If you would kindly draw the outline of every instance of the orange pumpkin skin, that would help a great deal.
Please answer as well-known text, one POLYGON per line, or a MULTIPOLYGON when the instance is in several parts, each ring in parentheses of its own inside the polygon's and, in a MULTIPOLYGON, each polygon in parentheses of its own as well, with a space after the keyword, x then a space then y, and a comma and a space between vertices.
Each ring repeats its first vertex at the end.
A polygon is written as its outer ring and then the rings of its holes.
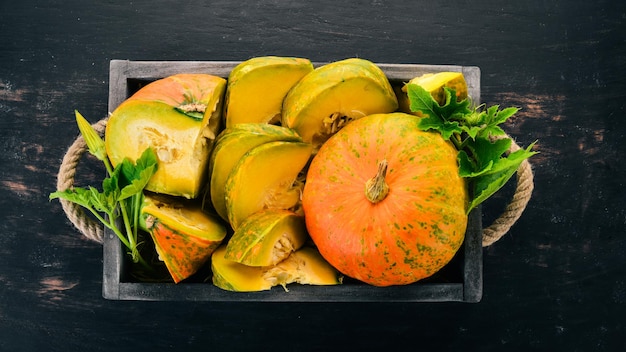
POLYGON ((468 198, 465 182, 458 174, 457 150, 437 133, 420 131, 417 127, 417 117, 403 113, 371 115, 350 123, 325 143, 311 162, 307 175, 302 202, 308 232, 324 258, 343 274, 375 286, 403 285, 413 283, 434 274, 451 260, 463 242, 467 223, 466 209, 468 198), (374 204, 365 197, 365 183, 377 173, 379 161, 387 159, 388 165, 385 181, 388 186, 388 195, 374 204))
POLYGON ((217 86, 223 84, 223 80, 207 74, 182 73, 165 77, 143 87, 125 101, 137 100, 148 101, 159 101, 174 107, 178 107, 191 99, 195 101, 201 101, 205 100, 212 95, 217 86))

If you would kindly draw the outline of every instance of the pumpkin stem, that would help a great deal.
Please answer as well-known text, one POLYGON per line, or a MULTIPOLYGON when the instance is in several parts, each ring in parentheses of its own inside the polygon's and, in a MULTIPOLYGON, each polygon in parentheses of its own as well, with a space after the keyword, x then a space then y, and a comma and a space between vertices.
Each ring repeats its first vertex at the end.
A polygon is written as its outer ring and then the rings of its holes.
POLYGON ((372 178, 367 181, 365 185, 365 195, 368 200, 374 204, 379 202, 383 200, 387 195, 389 191, 389 188, 385 181, 385 177, 387 172, 388 163, 386 159, 384 159, 379 162, 378 167, 377 174, 372 178))

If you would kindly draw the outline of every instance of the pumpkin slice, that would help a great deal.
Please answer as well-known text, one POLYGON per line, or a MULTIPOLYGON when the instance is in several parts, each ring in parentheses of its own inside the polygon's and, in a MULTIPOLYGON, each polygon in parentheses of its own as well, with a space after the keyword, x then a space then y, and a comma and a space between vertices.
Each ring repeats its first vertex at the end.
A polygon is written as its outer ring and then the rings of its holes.
POLYGON ((346 275, 375 286, 405 285, 433 275, 450 261, 463 243, 467 222, 466 210, 468 197, 465 181, 458 174, 457 150, 438 133, 421 131, 414 115, 404 113, 373 114, 351 123, 329 139, 320 149, 309 166, 302 198, 302 203, 308 232, 320 252, 329 263, 346 275))
POLYGON ((304 217, 288 210, 276 209, 267 209, 256 213, 245 219, 229 240, 226 249, 225 258, 250 266, 273 266, 286 258, 294 251, 303 246, 308 236, 305 227, 304 217))
POLYGON ((287 291, 286 285, 293 283, 316 285, 336 285, 342 283, 342 276, 331 266, 326 262, 316 249, 309 247, 303 247, 276 265, 268 267, 259 267, 249 266, 229 260, 224 257, 226 253, 226 248, 223 244, 212 254, 211 266, 213 274, 212 280, 215 286, 225 290, 245 292, 270 290, 274 286, 281 285, 287 291))
POLYGON ((379 84, 383 87, 390 88, 390 83, 385 74, 377 65, 370 61, 360 58, 349 58, 341 61, 343 64, 356 65, 360 66, 371 73, 373 78, 377 80, 379 84))
POLYGON ((125 158, 136 160, 146 148, 153 147, 158 159, 158 169, 145 188, 150 191, 188 198, 196 198, 206 183, 207 167, 214 140, 220 125, 222 103, 226 85, 226 80, 220 77, 202 74, 180 74, 157 80, 143 87, 114 110, 107 122, 105 140, 107 153, 114 167, 125 158))
POLYGON ((184 200, 176 200, 164 197, 146 195, 142 212, 143 225, 150 234, 154 242, 159 257, 165 264, 174 282, 178 283, 196 273, 207 261, 213 252, 222 242, 226 235, 226 227, 218 218, 205 213, 197 203, 184 200))
POLYGON ((229 223, 235 231, 247 217, 264 209, 292 209, 299 206, 302 184, 296 181, 299 174, 308 162, 313 148, 309 143, 298 142, 276 141, 263 144, 252 149, 244 155, 230 173, 225 186, 225 200, 227 208, 229 223))
POLYGON ((350 121, 375 113, 385 113, 395 111, 398 106, 397 98, 389 82, 382 71, 374 64, 364 59, 346 59, 321 66, 305 76, 289 91, 283 103, 283 125, 295 129, 302 137, 305 142, 312 143, 316 149, 329 137, 350 121))
POLYGON ((314 68, 309 59, 286 57, 267 56, 252 58, 237 65, 230 73, 227 86, 225 106, 225 114, 226 128, 239 123, 253 122, 260 123, 280 123, 282 114, 282 102, 287 93, 299 80, 314 68))
MULTIPOLYGON (((428 73, 411 79, 407 84, 418 84, 432 95, 439 105, 444 105, 446 100, 444 89, 446 87, 455 90, 458 102, 468 97, 468 88, 464 76, 461 72, 446 72, 428 73)), ((400 106, 400 111, 408 113, 412 113, 410 110, 410 103, 408 98, 406 84, 401 88, 401 92, 396 90, 400 106)))
POLYGON ((223 219, 228 220, 228 215, 225 200, 225 187, 226 181, 233 168, 245 153, 255 147, 268 142, 275 141, 301 141, 301 138, 293 130, 274 125, 255 123, 242 123, 226 129, 220 133, 217 139, 209 162, 210 182, 210 193, 211 201, 216 211, 223 219))

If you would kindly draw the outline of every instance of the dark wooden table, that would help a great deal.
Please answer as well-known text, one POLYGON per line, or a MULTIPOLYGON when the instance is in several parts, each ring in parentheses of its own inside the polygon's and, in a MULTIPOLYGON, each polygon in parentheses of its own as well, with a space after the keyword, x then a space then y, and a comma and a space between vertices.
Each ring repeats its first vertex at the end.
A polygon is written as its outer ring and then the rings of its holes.
MULTIPOLYGON (((529 1, 419 2, 375 0, 359 5, 327 0, 310 1, 39 1, 25 0, 0 4, 0 308, 0 351, 47 351, 208 350, 216 348, 232 350, 395 350, 402 346, 427 350, 506 350, 620 351, 626 348, 626 193, 625 189, 626 7, 622 1, 529 1), (319 62, 359 56, 376 62, 480 66, 482 73, 482 100, 489 105, 518 106, 523 110, 504 127, 524 147, 537 139, 538 156, 534 157, 535 193, 522 217, 503 239, 484 249, 484 291, 481 303, 356 304, 310 303, 148 302, 106 300, 102 298, 102 247, 79 234, 67 220, 58 202, 47 200, 54 188, 61 158, 78 133, 72 112, 78 108, 92 123, 107 115, 109 61, 113 59, 146 60, 241 60, 260 55, 302 56, 319 62)), ((86 162, 78 171, 83 182, 96 182, 104 171, 86 162)), ((489 222, 501 212, 502 200, 485 204, 484 222, 489 222)))

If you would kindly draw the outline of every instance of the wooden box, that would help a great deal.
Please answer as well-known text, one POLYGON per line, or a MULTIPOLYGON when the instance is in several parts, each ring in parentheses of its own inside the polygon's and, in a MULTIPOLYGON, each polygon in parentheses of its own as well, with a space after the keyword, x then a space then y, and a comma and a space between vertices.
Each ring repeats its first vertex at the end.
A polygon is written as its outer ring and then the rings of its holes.
MULTIPOLYGON (((349 280, 340 285, 332 286, 288 285, 288 292, 279 286, 267 291, 246 293, 225 291, 212 285, 210 279, 205 282, 161 283, 139 282, 131 280, 127 274, 128 258, 118 238, 110 231, 105 231, 103 251, 103 297, 112 300, 191 301, 245 301, 288 302, 440 302, 444 301, 479 302, 482 296, 482 233, 481 214, 480 207, 471 211, 464 243, 454 259, 438 273, 427 279, 410 285, 379 288, 349 280)), ((140 61, 112 60, 110 64, 109 111, 113 111, 117 106, 144 84, 176 73, 207 73, 227 78, 230 72, 239 62, 213 61, 140 61)), ((378 63, 392 84, 397 87, 413 78, 429 72, 458 71, 464 74, 468 87, 468 93, 476 103, 480 103, 480 71, 478 67, 444 65, 394 64, 378 63)))

